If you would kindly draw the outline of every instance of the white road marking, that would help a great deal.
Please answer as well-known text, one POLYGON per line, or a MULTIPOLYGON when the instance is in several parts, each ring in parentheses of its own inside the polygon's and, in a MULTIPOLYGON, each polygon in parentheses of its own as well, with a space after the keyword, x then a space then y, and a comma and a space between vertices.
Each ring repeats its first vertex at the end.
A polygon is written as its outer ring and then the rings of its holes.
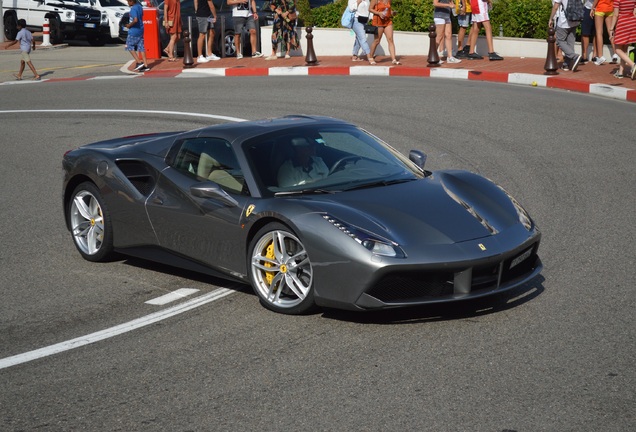
POLYGON ((177 290, 154 299, 145 302, 146 304, 155 305, 164 305, 171 302, 182 299, 199 291, 198 289, 190 288, 182 288, 177 290))
POLYGON ((0 360, 0 370, 6 368, 73 349, 109 338, 144 327, 201 306, 219 299, 233 293, 235 291, 225 288, 221 288, 209 293, 198 297, 191 300, 128 322, 123 324, 70 340, 0 360))

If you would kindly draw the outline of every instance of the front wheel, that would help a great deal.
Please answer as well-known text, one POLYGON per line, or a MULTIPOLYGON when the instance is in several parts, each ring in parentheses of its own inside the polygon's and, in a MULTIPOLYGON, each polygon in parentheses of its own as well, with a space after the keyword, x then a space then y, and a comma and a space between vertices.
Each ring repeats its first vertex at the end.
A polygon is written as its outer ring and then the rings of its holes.
POLYGON ((253 287, 261 302, 267 308, 276 312, 295 315, 306 313, 315 308, 313 288, 313 270, 310 260, 303 244, 287 227, 279 223, 273 223, 262 228, 252 240, 249 250, 249 267, 250 277, 253 287))
POLYGON ((107 261, 113 258, 113 234, 112 225, 109 213, 98 189, 93 183, 85 182, 76 187, 72 195, 67 214, 69 227, 76 247, 85 260, 96 262, 107 261))
POLYGON ((64 39, 64 35, 62 31, 60 22, 57 17, 49 17, 49 30, 51 43, 55 44, 59 44, 63 43, 64 39))

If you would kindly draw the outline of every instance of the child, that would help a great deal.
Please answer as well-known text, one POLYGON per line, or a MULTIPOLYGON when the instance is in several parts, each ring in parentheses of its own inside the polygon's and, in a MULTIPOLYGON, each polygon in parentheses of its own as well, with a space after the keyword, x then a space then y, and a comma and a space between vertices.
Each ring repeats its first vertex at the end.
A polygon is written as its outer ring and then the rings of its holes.
POLYGON ((30 55, 33 39, 32 33, 26 28, 26 23, 25 19, 18 19, 18 27, 19 31, 17 34, 16 39, 7 45, 7 48, 19 42, 22 57, 18 74, 13 74, 17 80, 22 80, 22 75, 27 63, 34 75, 34 80, 40 80, 40 76, 34 67, 31 60, 30 55))

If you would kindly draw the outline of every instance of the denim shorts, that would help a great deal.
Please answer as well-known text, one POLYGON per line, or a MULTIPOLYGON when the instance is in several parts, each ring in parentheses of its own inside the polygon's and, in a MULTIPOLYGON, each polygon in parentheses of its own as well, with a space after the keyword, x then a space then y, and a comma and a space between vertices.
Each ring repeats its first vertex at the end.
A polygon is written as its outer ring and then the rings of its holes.
POLYGON ((459 28, 460 27, 469 28, 472 22, 472 13, 467 13, 464 15, 457 15, 457 20, 459 28))

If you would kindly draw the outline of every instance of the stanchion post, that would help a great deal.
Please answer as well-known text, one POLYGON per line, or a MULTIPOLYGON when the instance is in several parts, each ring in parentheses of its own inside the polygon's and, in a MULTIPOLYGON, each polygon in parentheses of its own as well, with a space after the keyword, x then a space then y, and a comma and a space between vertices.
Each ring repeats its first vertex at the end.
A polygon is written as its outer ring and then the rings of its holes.
POLYGON ((436 27, 433 23, 429 27, 429 40, 430 38, 429 47, 429 51, 427 60, 428 64, 427 67, 440 67, 440 60, 437 48, 436 39, 437 36, 436 31, 436 27))
POLYGON ((190 31, 186 29, 183 33, 184 33, 184 52, 183 63, 184 67, 190 67, 194 64, 194 60, 192 54, 190 43, 191 42, 190 31))
POLYGON ((51 46, 50 39, 50 28, 49 19, 45 17, 43 25, 43 41, 41 45, 43 47, 49 47, 51 46))
POLYGON ((317 64, 317 60, 314 48, 313 41, 313 27, 306 27, 306 31, 307 35, 306 37, 307 41, 307 52, 305 60, 306 64, 310 66, 313 66, 317 64))
POLYGON ((221 16, 220 29, 221 52, 221 58, 225 58, 226 56, 226 43, 225 34, 225 16, 221 16))
POLYGON ((548 48, 545 65, 544 66, 545 71, 544 75, 558 75, 557 68, 558 70, 558 63, 557 63, 555 43, 556 41, 554 28, 550 27, 548 30, 548 35, 547 40, 548 44, 548 48))

